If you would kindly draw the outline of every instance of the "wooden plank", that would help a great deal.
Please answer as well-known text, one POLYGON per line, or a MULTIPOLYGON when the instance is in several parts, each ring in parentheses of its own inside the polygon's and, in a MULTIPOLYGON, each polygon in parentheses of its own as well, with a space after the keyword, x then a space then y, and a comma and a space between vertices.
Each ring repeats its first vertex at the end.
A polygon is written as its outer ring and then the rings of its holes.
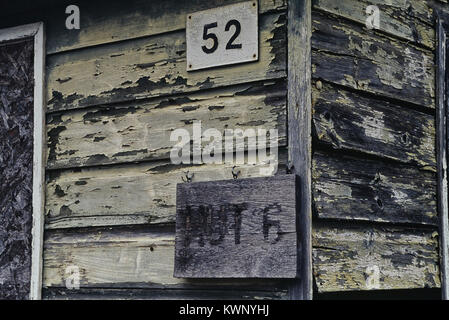
POLYGON ((175 250, 174 246, 175 238, 174 228, 164 229, 156 229, 146 226, 134 226, 126 228, 92 228, 75 229, 64 231, 47 231, 44 248, 44 288, 53 287, 65 287, 67 266, 77 266, 80 271, 80 288, 115 288, 130 289, 135 288, 210 289, 218 288, 232 290, 266 290, 277 291, 285 289, 285 282, 280 280, 242 279, 235 280, 229 279, 180 279, 173 276, 175 250))
POLYGON ((33 147, 33 217, 32 238, 32 253, 31 274, 30 299, 35 300, 41 299, 43 258, 43 244, 44 222, 45 198, 45 170, 46 166, 45 145, 46 138, 45 123, 45 114, 46 108, 44 95, 45 93, 45 59, 46 55, 45 50, 45 36, 44 25, 41 21, 40 23, 35 24, 36 31, 34 37, 34 84, 33 147))
POLYGON ((186 73, 185 33, 180 31, 98 47, 93 47, 48 57, 48 75, 48 111, 73 109, 101 104, 106 104, 179 93, 184 93, 230 85, 284 77, 286 73, 285 57, 286 50, 285 13, 274 13, 259 17, 259 61, 252 63, 186 73))
POLYGON ((300 263, 298 263, 298 280, 292 282, 290 289, 290 298, 296 300, 311 300, 313 292, 312 281, 311 236, 312 203, 311 196, 311 152, 312 148, 311 135, 311 49, 312 17, 311 0, 289 0, 288 5, 288 54, 287 58, 288 68, 288 154, 289 166, 292 172, 299 176, 298 198, 301 199, 297 212, 298 220, 302 222, 297 228, 299 234, 298 241, 298 255, 300 263))
MULTIPOLYGON (((204 91, 187 95, 152 100, 148 102, 128 105, 118 108, 105 106, 48 115, 47 119, 48 139, 48 169, 52 169, 121 163, 169 158, 171 149, 179 142, 169 140, 174 129, 185 129, 192 135, 193 122, 201 121, 202 132, 210 128, 216 128, 223 136, 226 129, 253 129, 257 135, 257 129, 278 129, 278 145, 286 146, 286 80, 260 82, 204 91)), ((254 149, 258 147, 247 143, 247 149, 254 149)), ((202 147, 211 142, 203 139, 202 147)))
POLYGON ((364 25, 367 17, 366 12, 366 8, 370 5, 376 5, 380 11, 380 25, 379 31, 370 31, 373 32, 382 32, 403 39, 407 41, 425 46, 431 49, 435 48, 435 32, 433 28, 433 8, 429 5, 429 1, 415 0, 408 1, 406 0, 398 0, 388 1, 380 0, 346 0, 342 1, 324 0, 315 0, 313 4, 313 8, 327 13, 334 14, 364 25))
MULTIPOLYGON (((212 8, 242 1, 240 0, 213 0, 209 1, 195 0, 184 1, 172 0, 157 1, 131 0, 125 2, 117 1, 100 1, 80 3, 82 14, 81 19, 82 27, 78 30, 68 30, 63 27, 67 16, 63 14, 65 6, 48 12, 48 39, 47 50, 50 54, 131 39, 181 30, 185 28, 186 15, 189 13, 212 8)), ((259 14, 285 10, 286 6, 284 0, 259 0, 259 14)))
POLYGON ((406 109, 388 101, 378 100, 352 92, 317 81, 313 93, 313 125, 317 140, 330 146, 334 149, 352 150, 411 164, 434 171, 436 166, 435 151, 435 121, 434 116, 410 109, 406 109))
POLYGON ((129 231, 115 234, 111 231, 105 232, 100 231, 76 236, 72 234, 58 234, 47 236, 44 245, 44 287, 55 286, 65 286, 66 268, 73 265, 78 267, 80 271, 80 287, 119 287, 125 283, 134 283, 133 287, 139 287, 139 283, 150 286, 150 284, 161 287, 182 283, 182 281, 171 277, 174 263, 174 235, 170 232, 138 232, 136 227, 131 235, 129 231))
POLYGON ((293 175, 280 175, 272 177, 253 178, 177 184, 177 204, 175 262, 174 276, 181 278, 295 278, 297 272, 296 195, 297 177, 293 175))
POLYGON ((449 29, 449 16, 445 15, 440 11, 437 20, 437 33, 438 37, 437 62, 438 67, 437 74, 437 112, 436 116, 437 136, 437 162, 438 184, 438 211, 440 219, 439 227, 440 237, 440 249, 442 292, 442 297, 445 301, 449 299, 449 239, 448 240, 449 224, 448 191, 448 180, 447 176, 448 170, 447 155, 448 141, 448 118, 449 114, 446 106, 448 97, 447 52, 447 33, 449 29))
POLYGON ((48 300, 286 300, 288 296, 287 290, 277 291, 250 290, 218 289, 202 289, 198 290, 190 289, 99 289, 95 288, 91 289, 69 290, 64 288, 50 288, 43 291, 43 299, 48 300))
MULTIPOLYGON (((177 279, 172 277, 174 262, 174 232, 152 231, 147 228, 111 228, 94 230, 86 229, 75 229, 71 231, 58 232, 50 231, 46 233, 44 256, 44 287, 65 287, 65 271, 67 266, 75 265, 79 267, 81 289, 94 288, 135 288, 212 289, 218 286, 222 289, 238 290, 238 288, 266 288, 270 288, 274 291, 281 289, 285 282, 277 280, 225 279, 177 279)), ((313 246, 314 274, 319 292, 376 289, 376 265, 379 271, 379 289, 394 289, 436 287, 440 285, 438 271, 438 243, 436 232, 432 231, 389 227, 382 228, 378 227, 372 228, 346 227, 341 224, 326 226, 314 225, 313 246)))
MULTIPOLYGON (((193 181, 208 181, 228 179, 232 179, 232 168, 234 164, 173 165, 168 161, 155 161, 148 163, 134 164, 92 168, 80 170, 65 170, 61 172, 53 172, 48 179, 46 199, 46 229, 87 227, 92 226, 101 226, 174 223, 176 210, 176 184, 182 182, 186 171, 194 174, 193 181)), ((240 173, 239 177, 257 177, 267 175, 261 169, 267 169, 269 165, 261 163, 255 164, 256 159, 246 158, 245 163, 236 168, 240 173)), ((280 149, 279 154, 279 162, 272 164, 280 166, 278 172, 285 171, 286 156, 285 149, 280 149)))
POLYGON ((391 38, 366 32, 361 26, 344 22, 314 11, 313 18, 313 24, 314 30, 312 38, 312 63, 313 77, 349 87, 422 106, 430 109, 434 108, 434 95, 435 82, 434 57, 432 52, 391 38))
POLYGON ((3 43, 11 41, 12 42, 16 42, 22 40, 26 40, 26 39, 31 37, 35 37, 38 32, 39 27, 39 23, 33 23, 31 24, 21 25, 3 29, 0 29, 0 42, 4 42, 3 43))
POLYGON ((318 292, 369 290, 411 289, 418 288, 440 288, 438 246, 437 231, 392 227, 384 227, 350 226, 337 224, 313 224, 313 270, 318 292))
POLYGON ((315 151, 313 161, 313 182, 314 208, 319 218, 326 218, 346 220, 357 220, 399 223, 423 224, 437 226, 438 222, 436 203, 436 180, 435 173, 419 170, 412 166, 399 165, 377 160, 362 159, 348 156, 338 156, 315 151))

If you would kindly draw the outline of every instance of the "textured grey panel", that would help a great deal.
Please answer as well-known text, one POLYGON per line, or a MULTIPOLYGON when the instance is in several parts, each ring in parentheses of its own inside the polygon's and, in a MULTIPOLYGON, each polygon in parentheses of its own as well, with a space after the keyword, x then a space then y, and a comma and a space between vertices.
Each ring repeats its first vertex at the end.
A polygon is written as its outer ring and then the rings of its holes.
POLYGON ((34 54, 33 39, 19 42, 0 45, 0 299, 27 299, 30 290, 31 256, 32 200, 33 128, 33 95, 34 91, 33 74, 33 58, 34 54))

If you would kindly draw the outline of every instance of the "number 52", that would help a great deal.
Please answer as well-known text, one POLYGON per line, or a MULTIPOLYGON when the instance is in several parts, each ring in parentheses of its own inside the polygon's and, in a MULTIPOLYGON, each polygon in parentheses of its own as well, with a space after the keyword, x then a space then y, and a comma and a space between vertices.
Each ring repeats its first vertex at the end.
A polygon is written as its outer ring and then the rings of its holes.
MULTIPOLYGON (((228 21, 225 27, 225 31, 229 31, 232 25, 235 27, 235 31, 229 40, 226 45, 226 50, 237 49, 242 49, 242 43, 236 44, 234 42, 239 35, 241 31, 241 23, 237 20, 233 19, 228 21)), ((203 40, 213 39, 213 46, 209 48, 203 44, 202 49, 206 54, 210 54, 216 51, 218 47, 219 42, 216 34, 212 33, 208 33, 209 29, 215 28, 218 26, 216 22, 204 25, 203 34, 203 40)))

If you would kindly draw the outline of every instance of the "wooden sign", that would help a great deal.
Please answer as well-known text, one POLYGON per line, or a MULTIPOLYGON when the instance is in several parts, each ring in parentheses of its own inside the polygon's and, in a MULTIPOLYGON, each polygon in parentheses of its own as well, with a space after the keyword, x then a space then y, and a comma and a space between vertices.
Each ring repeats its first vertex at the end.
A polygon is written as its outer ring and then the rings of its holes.
POLYGON ((254 0, 225 6, 193 13, 187 15, 186 30, 187 56, 187 71, 197 70, 217 66, 233 64, 258 60, 258 1, 254 0))
POLYGON ((296 191, 297 181, 296 175, 279 175, 279 176, 256 178, 177 184, 177 202, 175 264, 174 276, 184 278, 295 278, 297 274, 296 191))

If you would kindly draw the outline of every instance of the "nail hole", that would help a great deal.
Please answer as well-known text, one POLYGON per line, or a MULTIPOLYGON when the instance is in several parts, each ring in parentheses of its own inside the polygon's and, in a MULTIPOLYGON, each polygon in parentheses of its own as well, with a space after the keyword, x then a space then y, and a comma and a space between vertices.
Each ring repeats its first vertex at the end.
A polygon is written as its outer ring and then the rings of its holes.
POLYGON ((152 247, 150 247, 150 251, 153 252, 154 250, 154 248, 152 247))
POLYGON ((377 199, 377 203, 380 208, 384 207, 383 206, 383 204, 381 200, 379 199, 377 199))
POLYGON ((324 114, 324 118, 328 121, 330 120, 331 116, 329 112, 325 112, 324 114))
POLYGON ((188 16, 189 19, 191 19, 191 16, 188 16))
POLYGON ((402 137, 402 139, 403 143, 407 143, 408 138, 407 140, 407 134, 403 134, 402 137))
POLYGON ((254 1, 253 4, 254 8, 256 5, 256 3, 254 1))
POLYGON ((256 54, 253 54, 253 58, 256 58, 256 54))
POLYGON ((381 180, 379 175, 376 175, 374 179, 374 183, 379 183, 381 180))

